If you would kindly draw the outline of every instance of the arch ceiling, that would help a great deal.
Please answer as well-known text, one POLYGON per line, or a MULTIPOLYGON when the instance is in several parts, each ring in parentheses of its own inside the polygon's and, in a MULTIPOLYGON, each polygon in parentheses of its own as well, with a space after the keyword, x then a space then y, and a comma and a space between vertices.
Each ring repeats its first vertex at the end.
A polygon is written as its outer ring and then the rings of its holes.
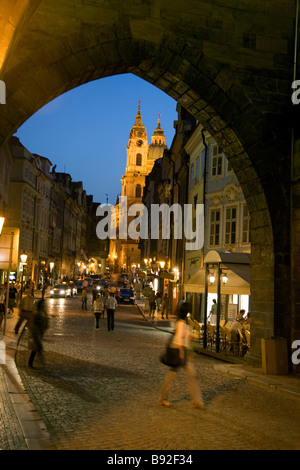
POLYGON ((4 32, 0 45, 0 79, 5 82, 7 90, 7 105, 1 105, 0 126, 0 146, 26 120, 41 107, 64 92, 89 81, 117 74, 130 72, 153 84, 179 102, 202 123, 223 149, 235 170, 250 209, 252 220, 253 273, 258 277, 257 284, 251 283, 257 308, 271 312, 274 299, 274 258, 276 263, 276 253, 287 254, 290 232, 281 230, 278 236, 274 236, 283 223, 289 224, 288 199, 289 166, 291 123, 291 92, 295 20, 295 4, 287 0, 215 0, 63 0, 2 0, 0 8, 0 26, 4 32), (269 281, 267 304, 260 293, 261 265, 269 281))

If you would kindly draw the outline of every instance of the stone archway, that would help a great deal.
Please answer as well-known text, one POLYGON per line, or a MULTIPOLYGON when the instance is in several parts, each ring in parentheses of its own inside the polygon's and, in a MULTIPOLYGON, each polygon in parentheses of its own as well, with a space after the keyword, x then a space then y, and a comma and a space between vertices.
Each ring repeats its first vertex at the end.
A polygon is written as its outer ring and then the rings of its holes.
POLYGON ((260 338, 276 335, 284 336, 290 343, 297 332, 296 310, 291 299, 295 298, 291 288, 291 272, 290 219, 290 107, 290 69, 293 63, 294 7, 283 0, 252 3, 235 0, 229 3, 223 0, 216 6, 204 0, 196 2, 163 2, 159 0, 127 2, 119 0, 111 2, 92 0, 65 1, 51 0, 18 0, 12 25, 10 1, 4 3, 1 19, 7 31, 7 41, 2 46, 2 57, 0 76, 7 86, 7 104, 1 107, 0 124, 0 146, 27 119, 42 106, 64 92, 89 81, 116 74, 130 72, 148 81, 174 98, 201 122, 224 150, 240 182, 251 214, 252 230, 252 265, 251 269, 252 315, 256 341, 252 345, 252 358, 254 362, 260 359, 260 338))

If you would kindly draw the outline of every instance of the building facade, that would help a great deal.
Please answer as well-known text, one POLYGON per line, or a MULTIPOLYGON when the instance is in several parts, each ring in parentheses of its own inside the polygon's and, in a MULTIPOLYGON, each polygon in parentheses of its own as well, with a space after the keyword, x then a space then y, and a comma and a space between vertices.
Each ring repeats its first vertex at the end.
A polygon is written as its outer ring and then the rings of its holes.
POLYGON ((56 172, 49 159, 32 153, 24 147, 17 137, 11 137, 6 146, 2 148, 0 161, 3 168, 0 183, 0 205, 1 215, 5 216, 5 222, 2 232, 0 254, 1 283, 5 281, 9 267, 8 254, 12 245, 12 260, 10 272, 11 280, 19 279, 24 282, 32 279, 38 288, 46 281, 54 282, 64 278, 72 278, 87 274, 92 271, 98 273, 101 262, 100 254, 105 261, 107 250, 106 243, 102 243, 100 248, 95 228, 95 205, 92 196, 87 196, 81 182, 73 182, 70 174, 56 172), (26 254, 26 263, 21 262, 21 254, 26 254), (91 262, 92 255, 98 257, 91 262), (13 234, 13 242, 11 243, 11 234, 13 234))

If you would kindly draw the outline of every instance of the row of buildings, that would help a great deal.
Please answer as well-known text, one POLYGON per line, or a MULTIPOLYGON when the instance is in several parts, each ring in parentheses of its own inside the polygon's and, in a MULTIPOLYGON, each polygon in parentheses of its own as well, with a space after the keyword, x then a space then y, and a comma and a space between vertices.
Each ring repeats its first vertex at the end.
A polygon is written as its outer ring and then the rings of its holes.
POLYGON ((67 277, 72 278, 81 276, 90 270, 98 272, 104 271, 108 250, 107 242, 100 240, 96 237, 96 210, 99 204, 93 201, 93 196, 87 195, 81 182, 73 182, 70 174, 55 172, 56 165, 52 166, 51 162, 48 158, 32 153, 24 147, 17 137, 13 136, 1 150, 0 161, 1 168, 0 177, 0 215, 5 217, 5 221, 0 238, 0 269, 1 283, 5 282, 9 265, 11 280, 19 279, 22 281, 33 280, 37 286, 48 280, 55 280, 67 277))
MULTIPOLYGON (((164 133, 159 119, 149 145, 139 106, 134 125, 131 129, 127 149, 127 160, 126 171, 122 178, 122 198, 127 195, 127 207, 140 203, 146 208, 147 218, 147 234, 135 239, 118 237, 121 216, 120 197, 116 203, 116 218, 113 223, 117 226, 117 239, 110 242, 109 255, 117 270, 138 271, 140 276, 151 280, 155 290, 168 295, 173 311, 179 300, 186 298, 192 303, 194 318, 203 321, 205 311, 209 314, 213 299, 219 299, 219 319, 235 318, 240 309, 244 309, 248 312, 250 308, 250 215, 241 189, 233 170, 221 149, 199 122, 178 104, 178 120, 174 123, 175 133, 170 149, 166 148, 164 133), (170 233, 163 236, 163 215, 159 229, 159 237, 153 237, 151 211, 155 205, 182 208, 180 221, 175 210, 169 210, 167 223, 170 233), (191 231, 194 235, 187 234, 184 218, 184 208, 187 204, 190 210, 191 231), (197 241, 201 237, 201 243, 194 246, 188 245, 193 239, 197 241)), ((127 226, 132 221, 132 217, 127 216, 127 226)))
POLYGON ((205 312, 209 313, 213 298, 218 298, 220 319, 234 318, 240 309, 250 310, 250 215, 241 189, 234 172, 221 149, 199 122, 182 107, 177 105, 178 120, 174 123, 175 133, 171 146, 167 148, 160 118, 149 143, 146 129, 142 121, 140 102, 135 121, 130 131, 127 152, 126 170, 121 179, 122 187, 121 198, 117 197, 112 223, 116 230, 116 238, 100 240, 96 231, 98 221, 97 210, 99 203, 93 202, 93 196, 87 195, 81 182, 73 182, 70 174, 56 172, 49 159, 32 153, 23 146, 17 137, 12 137, 1 150, 0 161, 0 214, 6 217, 0 240, 0 268, 1 282, 5 280, 11 254, 11 278, 24 280, 31 279, 38 285, 49 279, 75 278, 89 273, 104 273, 108 267, 115 271, 135 272, 140 277, 150 280, 155 290, 168 295, 173 311, 180 299, 187 298, 192 304, 194 318, 203 320, 205 312), (127 228, 135 217, 127 213, 134 204, 140 204, 147 212, 146 234, 135 238, 124 236, 120 223, 126 219, 127 228), (158 232, 158 236, 153 237, 153 221, 150 214, 154 206, 171 208, 168 214, 166 237, 162 224, 155 228, 158 232), (187 233, 184 207, 189 207, 191 233, 187 233), (181 219, 173 207, 182 208, 181 219), (190 246, 193 239, 201 243, 190 246), (126 198, 126 208, 121 204, 126 198))

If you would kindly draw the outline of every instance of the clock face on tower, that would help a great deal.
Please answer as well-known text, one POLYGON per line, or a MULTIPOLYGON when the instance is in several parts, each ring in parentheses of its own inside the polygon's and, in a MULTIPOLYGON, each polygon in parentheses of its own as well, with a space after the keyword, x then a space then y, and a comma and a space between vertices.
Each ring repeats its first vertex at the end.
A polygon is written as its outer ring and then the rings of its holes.
POLYGON ((143 142, 140 140, 139 139, 136 143, 136 145, 140 147, 141 146, 143 142))

